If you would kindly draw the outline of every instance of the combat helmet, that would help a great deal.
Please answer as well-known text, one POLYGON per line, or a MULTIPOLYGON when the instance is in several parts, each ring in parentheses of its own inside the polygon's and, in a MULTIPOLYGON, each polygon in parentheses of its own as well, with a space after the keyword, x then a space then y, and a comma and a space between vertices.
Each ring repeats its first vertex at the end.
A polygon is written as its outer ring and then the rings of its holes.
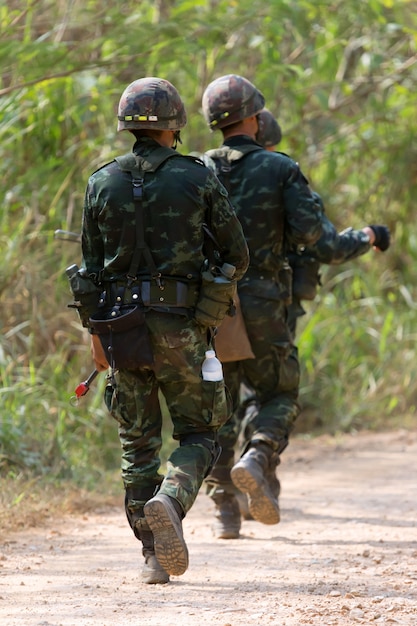
POLYGON ((256 141, 265 148, 268 148, 279 144, 282 138, 282 133, 281 128, 276 119, 268 109, 264 108, 257 116, 258 122, 258 131, 256 135, 256 141))
POLYGON ((156 77, 147 77, 136 80, 126 87, 120 99, 118 109, 118 123, 117 130, 153 129, 178 131, 186 125, 187 120, 184 105, 176 88, 167 80, 156 77))
POLYGON ((216 79, 209 84, 203 93, 202 104, 203 114, 207 123, 212 131, 226 127, 253 115, 257 114, 263 109, 265 102, 264 96, 250 81, 241 76, 233 74, 229 74, 216 79))

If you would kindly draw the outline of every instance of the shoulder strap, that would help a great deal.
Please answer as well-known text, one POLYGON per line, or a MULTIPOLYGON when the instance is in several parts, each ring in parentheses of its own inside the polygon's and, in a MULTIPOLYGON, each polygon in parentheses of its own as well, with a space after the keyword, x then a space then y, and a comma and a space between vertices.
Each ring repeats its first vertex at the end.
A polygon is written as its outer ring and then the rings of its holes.
POLYGON ((209 150, 205 154, 210 157, 214 159, 226 159, 230 163, 237 161, 244 157, 245 155, 258 150, 263 150, 262 146, 251 144, 246 144, 248 145, 243 145, 238 148, 234 148, 226 146, 222 146, 221 148, 209 150))
POLYGON ((205 156, 209 158, 214 162, 216 169, 216 173, 228 192, 230 192, 230 180, 229 180, 232 163, 238 161, 251 152, 263 149, 260 145, 248 144, 237 148, 232 148, 227 146, 223 146, 217 149, 213 149, 206 152, 205 156))
POLYGON ((130 152, 115 159, 121 170, 130 172, 132 178, 133 196, 136 212, 136 245, 127 277, 130 285, 136 278, 142 256, 144 257, 147 265, 151 273, 151 277, 161 286, 161 274, 157 269, 150 250, 145 241, 144 234, 143 203, 143 187, 144 177, 146 172, 156 171, 159 166, 169 158, 178 154, 172 149, 161 146, 153 151, 150 155, 145 158, 130 152))

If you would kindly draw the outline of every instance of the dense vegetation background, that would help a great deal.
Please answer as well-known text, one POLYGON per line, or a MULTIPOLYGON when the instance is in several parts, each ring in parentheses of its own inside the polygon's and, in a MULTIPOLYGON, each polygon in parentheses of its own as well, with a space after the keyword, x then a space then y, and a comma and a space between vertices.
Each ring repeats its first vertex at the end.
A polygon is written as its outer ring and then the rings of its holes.
POLYGON ((263 3, 258 0, 114 0, 104 3, 97 0, 10 0, 0 4, 0 325, 0 468, 4 477, 40 476, 69 479, 87 487, 103 480, 103 472, 119 467, 119 447, 116 430, 102 403, 103 375, 76 407, 69 402, 76 386, 92 369, 87 337, 73 311, 65 306, 71 300, 64 268, 81 259, 77 244, 53 239, 56 228, 79 232, 84 191, 88 175, 100 165, 131 148, 130 134, 116 135, 116 113, 119 96, 128 83, 147 74, 165 77, 177 86, 185 102, 190 120, 183 134, 182 153, 215 147, 221 138, 207 130, 200 109, 202 91, 211 80, 225 73, 241 73, 259 86, 285 133, 280 148, 295 157, 325 202, 328 214, 339 229, 374 223, 388 223, 394 242, 387 254, 370 253, 341 267, 323 268, 323 286, 301 324, 298 342, 303 368, 301 399, 305 409, 299 430, 339 430, 412 426, 416 401, 416 285, 414 266, 416 261, 417 131, 417 2, 404 0, 272 0, 263 3))

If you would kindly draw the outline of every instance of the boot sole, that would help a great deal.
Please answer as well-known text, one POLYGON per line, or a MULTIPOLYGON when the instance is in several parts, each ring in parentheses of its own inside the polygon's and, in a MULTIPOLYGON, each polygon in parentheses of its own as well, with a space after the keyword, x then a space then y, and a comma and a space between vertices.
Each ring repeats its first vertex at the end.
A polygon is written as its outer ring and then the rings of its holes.
POLYGON ((271 525, 278 524, 280 520, 280 514, 278 505, 271 494, 270 498, 265 491, 265 483, 259 483, 246 467, 242 467, 236 466, 231 471, 231 477, 234 484, 240 491, 248 495, 249 512, 255 520, 267 525, 271 525))
POLYGON ((183 537, 182 525, 174 506, 169 500, 169 497, 162 494, 152 499, 145 504, 144 509, 145 516, 154 537, 154 543, 155 555, 160 565, 167 574, 178 576, 184 573, 188 567, 188 550, 183 537))

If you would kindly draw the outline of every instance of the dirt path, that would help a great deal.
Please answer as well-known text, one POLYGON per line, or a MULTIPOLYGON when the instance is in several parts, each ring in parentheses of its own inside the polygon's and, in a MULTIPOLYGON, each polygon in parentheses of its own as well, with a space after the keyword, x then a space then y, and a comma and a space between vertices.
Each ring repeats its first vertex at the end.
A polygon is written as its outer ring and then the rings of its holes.
POLYGON ((122 509, 107 510, 83 517, 70 517, 9 537, 0 546, 0 624, 6 626, 274 626, 378 624, 417 626, 417 433, 397 432, 374 435, 366 434, 335 439, 321 438, 312 442, 294 439, 280 468, 282 521, 279 525, 268 527, 253 521, 244 521, 241 540, 214 540, 211 533, 212 503, 202 493, 183 524, 190 552, 190 566, 187 572, 167 585, 150 586, 138 583, 139 547, 126 523, 122 509))

